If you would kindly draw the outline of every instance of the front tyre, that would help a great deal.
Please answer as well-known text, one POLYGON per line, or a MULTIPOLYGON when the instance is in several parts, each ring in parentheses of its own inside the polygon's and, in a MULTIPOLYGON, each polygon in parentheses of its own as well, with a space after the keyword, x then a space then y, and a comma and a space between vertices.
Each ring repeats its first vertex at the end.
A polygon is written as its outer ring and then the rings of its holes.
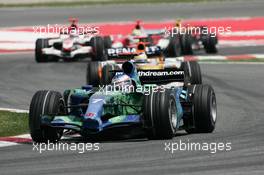
POLYGON ((178 119, 177 115, 176 100, 175 94, 173 90, 166 90, 163 92, 153 92, 149 95, 146 95, 144 101, 144 124, 147 129, 147 137, 150 139, 172 139, 174 136, 176 132, 177 128, 178 119))
POLYGON ((191 91, 194 91, 193 96, 193 107, 192 111, 194 123, 194 128, 188 129, 185 130, 189 133, 210 133, 214 131, 217 118, 217 109, 216 98, 215 93, 213 89, 210 85, 193 85, 195 86, 191 86, 188 88, 193 90, 191 91))
POLYGON ((51 142, 55 142, 59 141, 63 133, 63 130, 61 129, 54 128, 46 125, 42 123, 42 116, 45 115, 60 115, 65 113, 64 102, 62 95, 58 92, 54 91, 40 90, 42 91, 37 91, 34 95, 31 101, 29 113, 29 124, 30 134, 34 142, 45 142, 49 141, 51 142))
POLYGON ((43 48, 47 48, 48 46, 48 39, 38 39, 36 40, 35 51, 35 58, 36 62, 48 62, 48 56, 43 54, 42 50, 43 48))
POLYGON ((104 40, 103 38, 99 36, 94 36, 96 37, 91 38, 91 45, 93 49, 93 52, 91 57, 92 59, 92 61, 103 61, 107 60, 106 52, 105 49, 104 40))

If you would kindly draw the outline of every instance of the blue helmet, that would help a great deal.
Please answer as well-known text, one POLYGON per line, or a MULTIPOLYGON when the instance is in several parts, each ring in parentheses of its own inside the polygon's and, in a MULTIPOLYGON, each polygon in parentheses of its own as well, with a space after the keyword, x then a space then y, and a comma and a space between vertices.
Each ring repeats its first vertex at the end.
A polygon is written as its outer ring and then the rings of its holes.
POLYGON ((124 74, 118 74, 114 76, 111 83, 112 85, 119 86, 121 88, 126 86, 130 86, 133 85, 132 80, 128 75, 124 74))

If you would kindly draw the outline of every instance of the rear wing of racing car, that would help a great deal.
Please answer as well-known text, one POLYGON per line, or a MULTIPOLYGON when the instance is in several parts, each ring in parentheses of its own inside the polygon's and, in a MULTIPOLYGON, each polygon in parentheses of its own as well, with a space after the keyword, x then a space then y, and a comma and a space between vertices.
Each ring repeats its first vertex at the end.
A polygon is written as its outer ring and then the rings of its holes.
MULTIPOLYGON (((129 59, 133 59, 137 54, 137 48, 133 48, 135 47, 131 48, 111 48, 107 49, 107 53, 108 59, 124 59, 128 60, 129 59)), ((151 57, 152 56, 156 56, 161 54, 162 53, 162 49, 158 46, 148 46, 150 47, 146 47, 145 51, 147 56, 151 57)))
POLYGON ((173 69, 155 70, 138 70, 137 73, 142 84, 165 84, 173 82, 184 82, 184 70, 176 69, 175 68, 173 69))
MULTIPOLYGON (((141 83, 144 84, 158 84, 156 85, 166 84, 174 82, 184 82, 185 77, 184 70, 180 69, 170 68, 171 69, 157 70, 137 70, 137 74, 139 77, 141 83)), ((112 76, 119 74, 124 72, 121 70, 111 70, 112 76)))

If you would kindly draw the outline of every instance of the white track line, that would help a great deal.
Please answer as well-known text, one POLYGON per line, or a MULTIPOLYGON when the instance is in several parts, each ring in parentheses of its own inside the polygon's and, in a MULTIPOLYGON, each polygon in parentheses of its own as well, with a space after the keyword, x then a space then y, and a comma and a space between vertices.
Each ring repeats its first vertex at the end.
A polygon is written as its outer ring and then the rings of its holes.
POLYGON ((248 62, 244 61, 246 62, 242 61, 244 62, 234 61, 223 62, 213 61, 209 61, 207 62, 199 62, 199 64, 211 64, 220 65, 229 64, 233 65, 231 64, 238 65, 264 65, 264 62, 248 62))
POLYGON ((13 136, 11 137, 20 138, 31 139, 31 138, 30 134, 23 134, 21 135, 13 136))
POLYGON ((0 111, 6 111, 10 112, 23 113, 29 113, 29 111, 27 110, 18 109, 10 108, 0 108, 0 111))
MULTIPOLYGON (((233 60, 231 59, 239 58, 243 58, 240 60, 244 60, 244 57, 242 56, 247 56, 251 58, 249 59, 259 59, 264 60, 264 54, 244 54, 240 55, 225 55, 227 56, 219 55, 209 55, 199 56, 195 56, 179 57, 179 59, 180 59, 193 57, 195 60, 202 61, 220 61, 225 60, 229 61, 229 59, 232 63, 233 60)), ((239 59, 238 60, 239 62, 239 59)))
POLYGON ((235 31, 227 33, 220 34, 223 36, 264 36, 264 30, 252 30, 248 31, 235 31))
POLYGON ((19 144, 14 142, 0 141, 0 147, 5 147, 10 146, 19 145, 19 144))

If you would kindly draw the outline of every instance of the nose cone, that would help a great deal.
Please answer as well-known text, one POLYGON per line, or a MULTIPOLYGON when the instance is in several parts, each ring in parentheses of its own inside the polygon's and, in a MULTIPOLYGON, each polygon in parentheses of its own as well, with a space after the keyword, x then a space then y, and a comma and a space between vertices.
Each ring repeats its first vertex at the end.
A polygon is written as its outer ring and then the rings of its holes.
POLYGON ((73 46, 73 40, 69 39, 68 39, 64 41, 63 44, 63 50, 66 51, 71 51, 71 50, 73 46))
POLYGON ((96 133, 100 131, 100 125, 98 120, 94 119, 88 119, 90 118, 86 119, 83 123, 83 129, 84 129, 86 133, 96 133))
POLYGON ((89 106, 86 112, 84 117, 83 128, 87 129, 91 131, 96 132, 102 130, 102 122, 101 118, 103 110, 103 105, 105 104, 106 96, 97 94, 95 94, 90 97, 89 106))

